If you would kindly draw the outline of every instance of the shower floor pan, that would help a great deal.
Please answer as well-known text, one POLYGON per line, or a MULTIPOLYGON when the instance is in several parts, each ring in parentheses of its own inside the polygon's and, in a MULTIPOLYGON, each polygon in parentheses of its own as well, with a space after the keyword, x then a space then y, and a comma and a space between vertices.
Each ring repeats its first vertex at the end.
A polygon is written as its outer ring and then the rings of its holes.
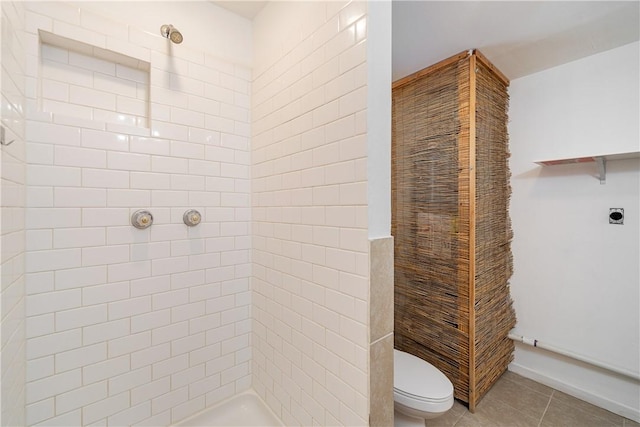
POLYGON ((175 425, 177 427, 199 427, 203 426, 212 427, 237 427, 241 426, 266 427, 283 427, 284 425, 278 418, 266 405, 256 393, 250 390, 230 398, 213 407, 208 408, 201 412, 175 425))

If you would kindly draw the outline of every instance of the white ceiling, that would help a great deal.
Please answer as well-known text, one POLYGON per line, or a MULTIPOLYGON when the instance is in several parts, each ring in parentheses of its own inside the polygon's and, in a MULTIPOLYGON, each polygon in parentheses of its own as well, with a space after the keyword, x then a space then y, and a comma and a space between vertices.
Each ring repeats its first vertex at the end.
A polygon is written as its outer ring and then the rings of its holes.
MULTIPOLYGON (((435 1, 410 1, 392 0, 392 37, 393 77, 394 81, 462 51, 477 48, 499 69, 510 79, 514 79, 636 41, 640 39, 640 0, 618 1, 563 1, 547 0, 525 1, 459 1, 455 0, 435 1)), ((232 1, 213 1, 218 5, 251 20, 260 12, 267 1, 232 1)))
POLYGON ((222 1, 214 0, 213 3, 228 10, 244 17, 251 20, 260 12, 265 5, 266 5, 267 1, 258 1, 232 0, 222 1))
POLYGON ((393 1, 393 26, 392 35, 393 77, 394 81, 465 50, 477 48, 499 69, 509 78, 513 79, 639 40, 640 36, 640 1, 393 1))

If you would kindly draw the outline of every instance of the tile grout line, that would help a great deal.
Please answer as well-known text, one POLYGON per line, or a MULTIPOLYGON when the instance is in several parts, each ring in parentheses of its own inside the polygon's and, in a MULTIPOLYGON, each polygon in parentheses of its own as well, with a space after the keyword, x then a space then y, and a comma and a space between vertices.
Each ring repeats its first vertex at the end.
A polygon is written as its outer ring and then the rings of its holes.
POLYGON ((457 420, 454 422, 453 426, 459 425, 458 424, 463 418, 465 414, 465 412, 462 412, 459 416, 457 420))
POLYGON ((540 427, 544 418, 549 407, 554 394, 555 394, 555 390, 552 390, 551 394, 550 394, 548 402, 545 408, 538 424, 538 427, 540 427))

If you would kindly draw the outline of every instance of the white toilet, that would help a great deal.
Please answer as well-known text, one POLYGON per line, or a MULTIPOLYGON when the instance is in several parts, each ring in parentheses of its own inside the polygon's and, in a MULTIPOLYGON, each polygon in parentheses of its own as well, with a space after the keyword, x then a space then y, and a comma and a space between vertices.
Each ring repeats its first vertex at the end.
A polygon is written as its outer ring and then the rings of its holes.
POLYGON ((394 349, 394 427, 425 426, 425 419, 434 418, 444 414, 454 405, 454 391, 452 383, 444 374, 431 364, 411 354, 394 349))

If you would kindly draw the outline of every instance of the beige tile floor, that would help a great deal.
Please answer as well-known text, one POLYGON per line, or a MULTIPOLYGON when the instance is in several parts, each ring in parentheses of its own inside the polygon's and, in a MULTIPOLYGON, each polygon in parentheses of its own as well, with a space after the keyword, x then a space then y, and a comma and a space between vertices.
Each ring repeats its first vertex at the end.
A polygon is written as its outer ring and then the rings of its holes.
POLYGON ((627 427, 640 427, 638 423, 620 416, 528 379, 511 372, 506 372, 498 381, 476 407, 475 413, 471 414, 464 405, 456 401, 452 409, 446 414, 440 417, 426 422, 426 427, 581 427, 606 427, 610 426, 627 427))

